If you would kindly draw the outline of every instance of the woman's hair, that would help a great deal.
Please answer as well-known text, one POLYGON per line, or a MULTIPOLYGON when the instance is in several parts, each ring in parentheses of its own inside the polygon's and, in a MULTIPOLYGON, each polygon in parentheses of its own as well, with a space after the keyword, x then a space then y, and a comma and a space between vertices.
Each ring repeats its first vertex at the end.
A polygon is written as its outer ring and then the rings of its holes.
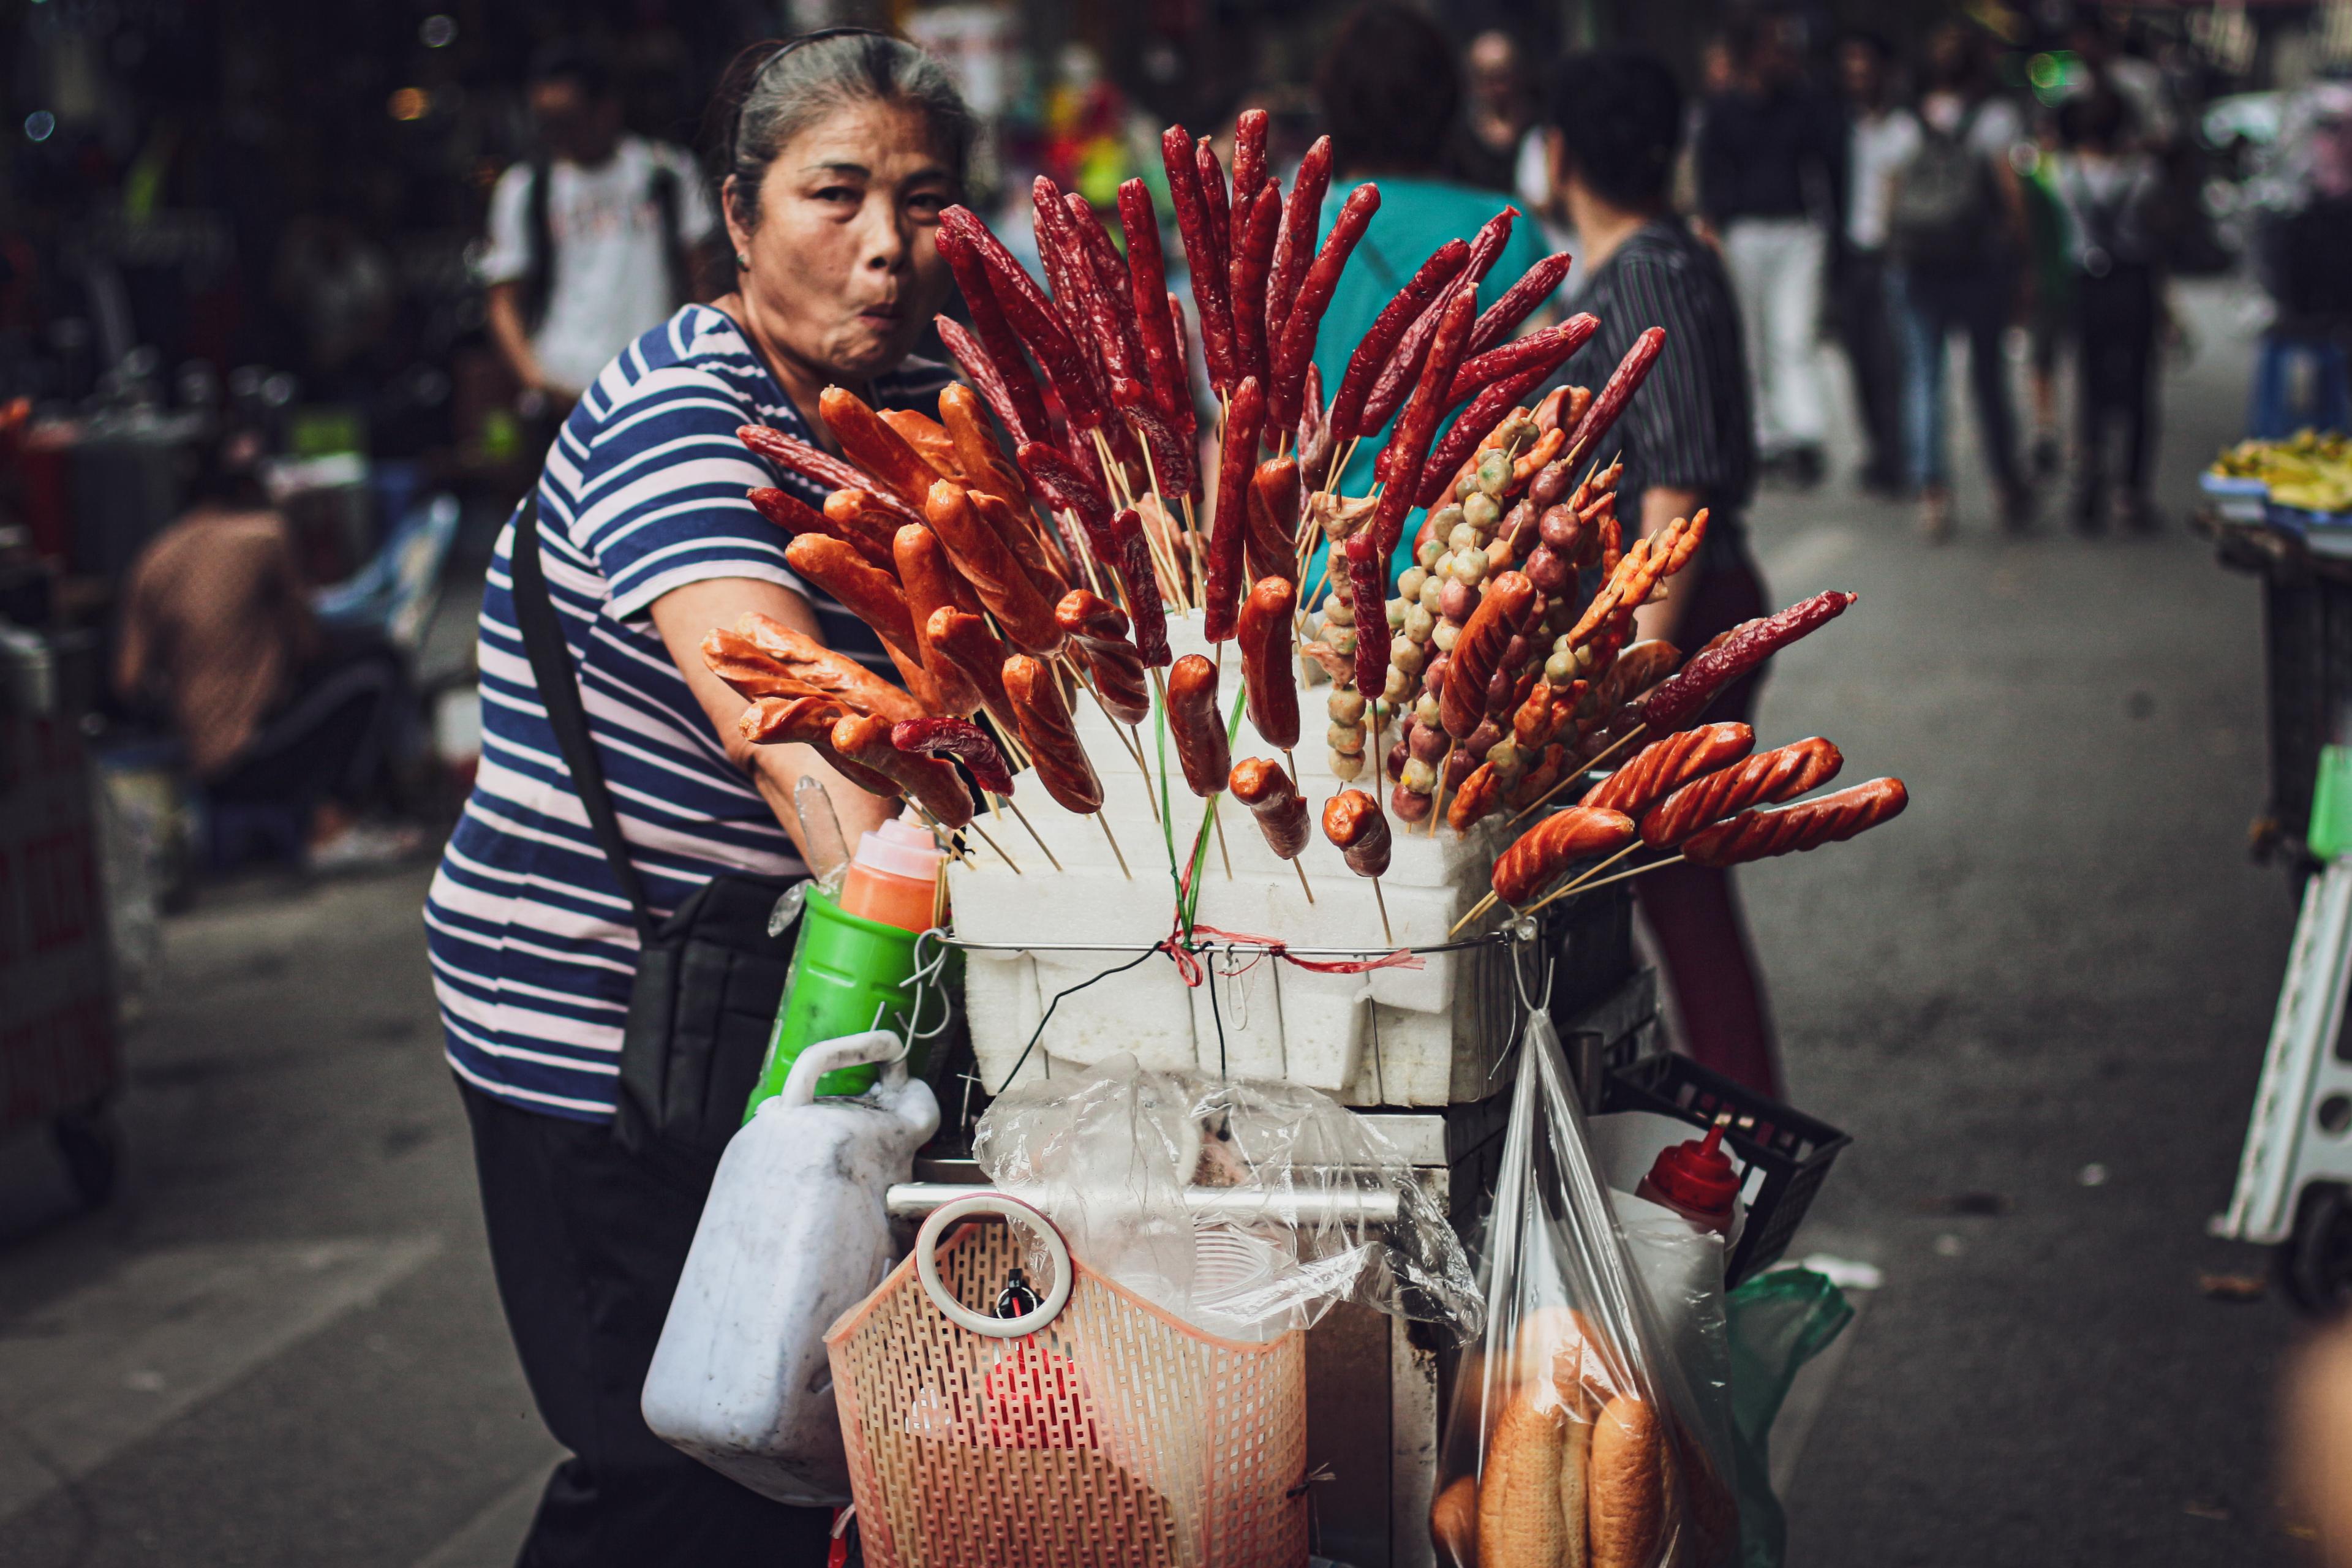
POLYGON ((863 29, 840 29, 752 45, 737 56, 723 77, 711 104, 707 138, 715 150, 720 180, 736 180, 736 212, 750 227, 759 225, 761 184, 774 158, 795 136, 842 106, 868 103, 896 104, 919 112, 959 184, 963 179, 978 124, 943 66, 904 39, 863 29))
POLYGON ((1316 93, 1338 157, 1347 170, 1410 170, 1438 165, 1457 121, 1463 89, 1449 37, 1424 15, 1402 5, 1377 0, 1356 10, 1342 24, 1325 54, 1316 77, 1316 93))
POLYGON ((1683 93, 1671 71, 1657 57, 1637 48, 1613 48, 1569 57, 1553 74, 1549 115, 1584 183, 1611 205, 1636 211, 1656 207, 1664 201, 1684 131, 1683 93))

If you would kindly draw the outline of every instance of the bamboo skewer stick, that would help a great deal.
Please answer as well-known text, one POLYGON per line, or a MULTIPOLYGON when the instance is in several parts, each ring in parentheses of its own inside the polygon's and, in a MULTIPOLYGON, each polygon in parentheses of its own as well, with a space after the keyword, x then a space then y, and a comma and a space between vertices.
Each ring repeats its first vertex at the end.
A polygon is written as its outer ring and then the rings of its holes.
POLYGON ((1065 869, 1016 802, 1007 795, 1003 803, 1022 825, 1057 872, 1065 869))
POLYGON ((981 828, 976 820, 967 826, 1001 858, 1015 875, 1023 875, 1020 868, 995 840, 981 828))
POLYGON ((1199 526, 1196 510, 1189 494, 1181 499, 1187 529, 1186 552, 1192 568, 1192 608, 1197 609, 1206 604, 1206 586, 1202 573, 1199 545, 1199 526))
POLYGON ((1233 879, 1233 874, 1228 846, 1222 826, 1220 807, 1222 797, 1222 793, 1211 796, 1212 822, 1218 843, 1225 877, 1229 881, 1233 879))
POLYGON ((1580 883, 1549 895, 1529 907, 1525 912, 1532 913, 1572 891, 1589 891, 1598 888, 1619 882, 1658 869, 1685 862, 1685 856, 1678 854, 1622 871, 1599 880, 1580 883))
POLYGON ((1509 822, 1515 823, 1539 808, 1561 791, 1608 759, 1643 732, 1647 725, 1637 725, 1634 729, 1572 772, 1566 774, 1541 796, 1514 816, 1509 822))
POLYGON ((1107 819, 1098 809, 1091 815, 1102 828, 1125 878, 1129 880, 1133 879, 1123 854, 1108 826, 1107 819))
POLYGON ((1382 925, 1384 940, 1391 947, 1396 945, 1379 878, 1370 879, 1382 925))
POLYGON ((1294 858, 1291 861, 1309 904, 1313 905, 1316 901, 1310 887, 1305 875, 1301 859, 1294 858))

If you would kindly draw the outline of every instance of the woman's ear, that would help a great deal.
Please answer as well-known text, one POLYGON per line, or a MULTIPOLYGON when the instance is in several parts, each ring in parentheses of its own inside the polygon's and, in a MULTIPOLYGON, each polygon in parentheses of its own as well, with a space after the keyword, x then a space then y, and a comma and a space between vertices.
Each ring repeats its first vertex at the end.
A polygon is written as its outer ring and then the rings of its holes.
POLYGON ((720 186, 720 203, 730 249, 737 254, 749 254, 752 229, 743 222, 740 207, 740 184, 737 177, 730 174, 720 186))

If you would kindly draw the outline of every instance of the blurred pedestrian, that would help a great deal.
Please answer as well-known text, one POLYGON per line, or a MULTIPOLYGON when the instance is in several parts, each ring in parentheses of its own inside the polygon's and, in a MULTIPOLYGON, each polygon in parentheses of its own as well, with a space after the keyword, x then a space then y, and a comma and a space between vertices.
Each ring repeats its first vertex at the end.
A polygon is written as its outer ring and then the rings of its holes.
POLYGON ((1745 20, 1731 31, 1733 88, 1707 104, 1699 131, 1696 162, 1700 215, 1720 242, 1738 300, 1753 384, 1757 442, 1761 461, 1810 486, 1822 477, 1826 421, 1816 357, 1829 240, 1844 179, 1845 132, 1834 106, 1808 88, 1784 18, 1745 20))
POLYGON ((2028 248, 2024 313, 2027 336, 2028 416, 2032 423, 2027 449, 2034 480, 2053 479, 2061 464, 2059 381, 2062 359, 2072 335, 2075 309, 2074 291, 2074 268, 2063 207, 2051 184, 2057 148, 2055 119, 2045 116, 2033 142, 2012 148, 2011 159, 2018 171, 2028 248))
POLYGON ((304 371, 310 396, 320 402, 366 402, 390 369, 383 359, 397 302, 397 281, 390 257, 363 233, 355 219, 347 193, 329 193, 320 210, 296 217, 289 226, 275 260, 272 292, 300 326, 305 351, 304 371))
POLYGON ((1902 361, 1887 290, 1887 211, 1894 173, 1916 152, 1921 132, 1916 116, 1893 100, 1892 47, 1877 34, 1850 33, 1838 43, 1837 61, 1847 116, 1847 190, 1844 224, 1833 269, 1833 312, 1851 371, 1866 448, 1860 480, 1865 489, 1884 495, 1904 489, 1900 412, 1902 361))
POLYGON ((113 681, 118 697, 135 710, 152 708, 165 718, 215 819, 234 811, 277 814, 299 838, 306 867, 324 871, 387 862, 421 847, 415 829, 364 823, 404 716, 405 674, 396 655, 382 645, 331 651, 312 614, 291 526, 265 497, 257 476, 263 444, 255 433, 240 430, 207 450, 192 489, 193 507, 144 546, 126 576, 113 681))
POLYGON ((2020 469, 2003 338, 2017 298, 2025 244, 2023 201, 2010 153, 2024 138, 2023 120, 2013 104, 1992 93, 1975 36, 1963 23, 1947 22, 1930 35, 1918 107, 1921 138, 1917 150, 1895 172, 1889 208, 1890 289, 1904 345, 1906 445, 1911 482, 1920 497, 1922 534, 1933 542, 1948 539, 1953 525, 1946 389, 1947 340, 1955 331, 1966 334, 1979 430, 2006 527, 2021 530, 2031 520, 2032 496, 2020 469))
MULTIPOLYGON (((1710 522, 1697 559, 1666 584, 1667 597, 1640 611, 1640 634, 1693 650, 1765 609, 1763 586, 1747 545, 1743 515, 1752 495, 1757 458, 1738 313, 1721 258, 1671 215, 1667 196, 1684 125, 1682 94, 1664 62, 1640 50, 1612 50, 1570 58, 1559 68, 1550 90, 1547 145, 1554 184, 1564 192, 1588 270, 1577 305, 1599 318, 1599 331, 1562 373, 1568 382, 1598 387, 1643 331, 1656 325, 1666 331, 1661 356, 1610 437, 1622 462, 1617 512, 1643 536, 1706 507, 1710 522)), ((1685 865, 1652 873, 1635 884, 1640 907, 1660 949, 1693 1057, 1766 1094, 1780 1094, 1780 1071, 1762 984, 1728 871, 1685 865)), ((1735 686, 1709 709, 1715 719, 1745 719, 1754 707, 1756 681, 1735 686)))
POLYGON ((624 132, 621 97, 602 51, 565 40, 547 47, 531 61, 526 91, 541 147, 530 159, 507 169, 492 195, 488 249, 479 270, 488 287, 488 320, 493 340, 529 401, 556 422, 617 352, 686 300, 702 296, 717 219, 693 159, 682 149, 624 132))
POLYGON ((1447 173, 1460 183, 1479 188, 1507 193, 1521 189, 1521 161, 1528 132, 1536 116, 1523 54, 1516 39, 1507 31, 1495 27, 1475 35, 1464 53, 1465 111, 1453 134, 1446 156, 1447 173))
POLYGON ((2150 231, 2149 213, 2159 194, 2160 174, 2155 156, 2128 143, 2128 108, 2119 94, 2103 88, 2064 102, 2059 112, 2061 146, 2050 182, 2066 216, 2073 266, 2077 357, 2078 479, 2070 513, 2078 531, 2097 531, 2113 517, 2127 527, 2145 530, 2154 523, 2147 491, 2153 448, 2157 347, 2164 316, 2158 248, 2150 231), (2120 425, 2124 454, 2111 482, 2106 447, 2114 425, 2120 425))
POLYGON ((425 921, 449 1059, 471 1127, 492 1265, 534 1403, 569 1455, 550 1477, 520 1562, 528 1568, 591 1563, 696 1568, 825 1561, 829 1514, 771 1502, 658 1439, 642 1418, 638 1397, 717 1163, 709 1144, 748 1095, 782 981, 751 963, 779 891, 806 874, 795 785, 815 780, 849 843, 889 816, 894 803, 852 785, 805 745, 749 745, 737 729, 744 700, 709 672, 698 651, 705 636, 756 611, 886 672, 892 667, 873 631, 786 566, 786 537, 746 500, 751 488, 773 486, 819 507, 826 488, 753 457, 737 436, 749 424, 830 446, 817 398, 836 384, 885 408, 932 407, 949 373, 909 353, 953 285, 934 242, 940 214, 961 197, 975 122, 939 63, 900 39, 850 28, 758 47, 740 58, 713 109, 736 286, 711 304, 684 305, 591 374, 532 491, 498 542, 480 614, 484 764, 428 896, 425 921), (635 1085, 707 1084, 715 1124, 681 1140, 635 1085), (747 957, 721 981, 662 971, 730 950, 747 957), (645 937, 691 923, 702 943, 651 961, 645 937))
MULTIPOLYGON (((1335 171, 1321 218, 1326 232, 1349 193, 1367 178, 1377 178, 1382 202, 1336 288, 1318 336, 1316 357, 1327 395, 1338 389, 1350 354, 1379 312, 1434 249, 1450 239, 1471 235, 1507 205, 1503 193, 1472 188, 1444 175, 1444 157, 1460 112, 1461 89, 1447 34, 1421 11, 1388 0, 1375 0, 1349 15, 1326 50, 1316 80, 1317 99, 1334 147, 1335 171)), ((1479 289, 1482 310, 1546 253, 1539 226, 1522 217, 1479 289)), ((1341 489, 1351 495, 1369 491, 1374 458, 1383 443, 1378 433, 1369 432, 1342 477, 1341 489)), ((1408 525, 1400 536, 1398 570, 1408 564, 1413 529, 1408 525)))

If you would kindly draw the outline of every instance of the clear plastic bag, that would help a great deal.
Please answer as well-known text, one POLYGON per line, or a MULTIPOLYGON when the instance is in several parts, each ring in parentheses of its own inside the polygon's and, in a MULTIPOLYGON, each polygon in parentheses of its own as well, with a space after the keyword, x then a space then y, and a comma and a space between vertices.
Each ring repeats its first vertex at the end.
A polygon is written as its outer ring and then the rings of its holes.
POLYGON ((1686 1366, 1677 1342, 1706 1339, 1709 1306, 1714 1343, 1721 1346, 1721 1291, 1677 1314, 1702 1328, 1672 1329, 1644 1281, 1593 1156, 1559 1043, 1548 1016, 1538 1010, 1528 1017, 1496 1194, 1484 1233, 1480 1266, 1487 1329, 1457 1366, 1431 1523, 1441 1563, 1462 1568, 1719 1568, 1732 1560, 1739 1534, 1724 1404, 1712 1376, 1686 1366))
POLYGON ((1343 1299, 1442 1328, 1460 1342, 1478 1333, 1484 1309, 1465 1252, 1437 1200, 1407 1162, 1371 1125, 1318 1090, 1286 1082, 1152 1071, 1123 1053, 1079 1076, 1022 1084, 996 1100, 977 1125, 972 1153, 991 1182, 1044 1211, 1086 1266, 1212 1334, 1259 1342, 1311 1324, 1343 1299))

